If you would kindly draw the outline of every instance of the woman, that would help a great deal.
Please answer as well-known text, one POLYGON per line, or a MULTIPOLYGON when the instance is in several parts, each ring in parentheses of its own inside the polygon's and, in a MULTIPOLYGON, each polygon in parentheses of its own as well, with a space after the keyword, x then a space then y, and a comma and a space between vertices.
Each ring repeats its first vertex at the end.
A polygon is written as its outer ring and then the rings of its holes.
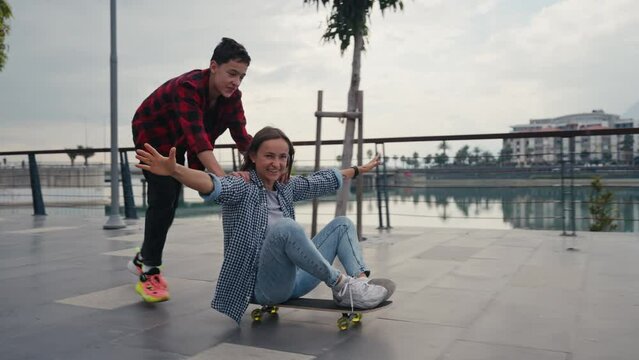
POLYGON ((364 263, 353 223, 346 217, 337 217, 310 241, 295 219, 293 202, 333 193, 342 186, 342 177, 353 178, 374 168, 380 163, 377 156, 366 165, 339 170, 335 169, 321 170, 307 176, 293 176, 285 183, 277 181, 283 176, 290 176, 294 154, 292 143, 282 131, 276 128, 266 127, 255 134, 241 170, 248 172, 248 180, 235 176, 220 177, 176 164, 174 148, 167 159, 146 143, 146 151, 138 149, 136 157, 142 162, 137 167, 155 174, 171 176, 185 185, 198 191, 205 200, 221 204, 223 210, 224 258, 212 304, 213 308, 229 316, 239 323, 250 301, 262 304, 275 304, 305 295, 322 281, 332 288, 334 301, 341 306, 360 308, 371 308, 388 299, 394 290, 394 284, 389 280, 368 281, 369 270, 364 263), (348 274, 343 274, 330 264, 338 257, 348 274))

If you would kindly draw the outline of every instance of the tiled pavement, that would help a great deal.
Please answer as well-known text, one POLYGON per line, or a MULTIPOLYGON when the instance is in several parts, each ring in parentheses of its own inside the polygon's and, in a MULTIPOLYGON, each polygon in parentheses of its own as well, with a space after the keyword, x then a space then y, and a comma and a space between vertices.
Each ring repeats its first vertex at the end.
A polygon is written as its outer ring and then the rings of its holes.
MULTIPOLYGON (((399 285, 391 308, 365 315, 362 325, 341 333, 336 327, 337 314, 281 308, 279 317, 267 317, 260 323, 253 323, 247 312, 240 326, 209 307, 222 256, 221 223, 218 217, 177 219, 169 235, 163 267, 173 295, 170 302, 153 305, 142 303, 133 290, 134 278, 124 266, 142 239, 142 220, 121 230, 101 230, 105 219, 54 216, 40 217, 13 215, 0 217, 0 359, 442 359, 471 360, 485 359, 550 360, 639 359, 639 235, 626 233, 578 233, 577 237, 563 237, 553 231, 448 229, 444 228, 399 228, 381 232, 373 228, 365 228, 364 254, 376 276, 393 278, 399 285), (565 251, 574 245, 579 251, 565 251)), ((322 285, 313 295, 331 297, 328 289, 322 285)))

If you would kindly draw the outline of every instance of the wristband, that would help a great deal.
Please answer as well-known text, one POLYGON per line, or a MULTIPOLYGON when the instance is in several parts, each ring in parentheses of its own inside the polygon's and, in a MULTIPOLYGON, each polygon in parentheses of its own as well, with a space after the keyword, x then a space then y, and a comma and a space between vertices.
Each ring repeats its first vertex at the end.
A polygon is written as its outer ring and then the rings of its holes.
POLYGON ((353 175, 352 179, 354 179, 358 176, 360 172, 357 166, 353 166, 351 167, 354 171, 354 175, 353 175))

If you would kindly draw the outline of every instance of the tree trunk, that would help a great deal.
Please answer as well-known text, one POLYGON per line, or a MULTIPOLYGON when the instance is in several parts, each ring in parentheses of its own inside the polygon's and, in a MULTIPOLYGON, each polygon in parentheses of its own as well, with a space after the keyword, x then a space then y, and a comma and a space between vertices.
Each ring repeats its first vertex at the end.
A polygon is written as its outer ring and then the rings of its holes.
MULTIPOLYGON (((357 94, 359 90, 361 65, 361 54, 363 47, 363 38, 362 34, 357 34, 354 39, 351 82, 348 94, 347 112, 361 111, 361 109, 357 109, 357 94)), ((343 146, 342 163, 342 169, 351 166, 353 154, 353 149, 354 135, 356 119, 349 119, 346 119, 346 126, 343 146)), ((335 216, 345 216, 350 193, 350 179, 344 179, 343 186, 337 197, 335 216)))

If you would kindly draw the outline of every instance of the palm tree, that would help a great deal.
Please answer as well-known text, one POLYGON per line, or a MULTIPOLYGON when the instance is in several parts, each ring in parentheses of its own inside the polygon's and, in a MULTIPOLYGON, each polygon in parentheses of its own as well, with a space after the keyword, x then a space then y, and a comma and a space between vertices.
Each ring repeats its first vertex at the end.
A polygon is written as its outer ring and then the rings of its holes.
POLYGON ((413 164, 415 168, 418 168, 419 166, 419 154, 416 152, 414 152, 413 155, 413 164))
POLYGON ((469 146, 465 144, 462 148, 457 151, 455 158, 453 162, 455 164, 463 165, 464 164, 468 161, 469 157, 469 146))
POLYGON ((481 149, 477 146, 475 146, 472 151, 473 151, 474 156, 472 162, 475 162, 473 163, 478 164, 480 159, 481 149))
POLYGON ((81 156, 85 158, 84 165, 84 166, 88 166, 88 158, 94 156, 95 153, 93 149, 89 147, 83 147, 82 145, 78 145, 79 153, 81 156))
POLYGON ((66 152, 69 157, 71 161, 71 165, 73 168, 75 159, 77 157, 78 153, 75 151, 71 150, 66 152))
POLYGON ((4 0, 0 0, 0 70, 1 72, 7 59, 6 51, 5 38, 9 33, 10 28, 8 22, 8 21, 12 16, 12 12, 10 7, 8 3, 4 0))
POLYGON ((427 156, 423 158, 424 163, 425 167, 428 167, 429 163, 430 164, 432 160, 432 156, 433 155, 429 154, 427 156))
POLYGON ((445 156, 447 148, 448 149, 450 149, 450 146, 446 144, 446 141, 442 141, 442 142, 438 147, 438 149, 442 150, 442 151, 445 156))
MULTIPOLYGON (((368 35, 368 29, 367 25, 375 0, 303 0, 305 4, 315 4, 318 9, 320 3, 326 7, 328 3, 332 2, 331 12, 327 20, 327 27, 322 37, 325 42, 339 40, 342 56, 353 38, 353 52, 351 80, 348 95, 347 112, 357 112, 357 94, 359 90, 361 66, 361 53, 364 49, 364 43, 368 35)), ((342 168, 350 167, 352 159, 355 119, 347 118, 343 147, 342 168)), ((350 186, 344 185, 338 196, 335 215, 345 215, 350 186)), ((403 10, 403 0, 379 0, 378 5, 383 14, 386 9, 398 10, 403 10)))

